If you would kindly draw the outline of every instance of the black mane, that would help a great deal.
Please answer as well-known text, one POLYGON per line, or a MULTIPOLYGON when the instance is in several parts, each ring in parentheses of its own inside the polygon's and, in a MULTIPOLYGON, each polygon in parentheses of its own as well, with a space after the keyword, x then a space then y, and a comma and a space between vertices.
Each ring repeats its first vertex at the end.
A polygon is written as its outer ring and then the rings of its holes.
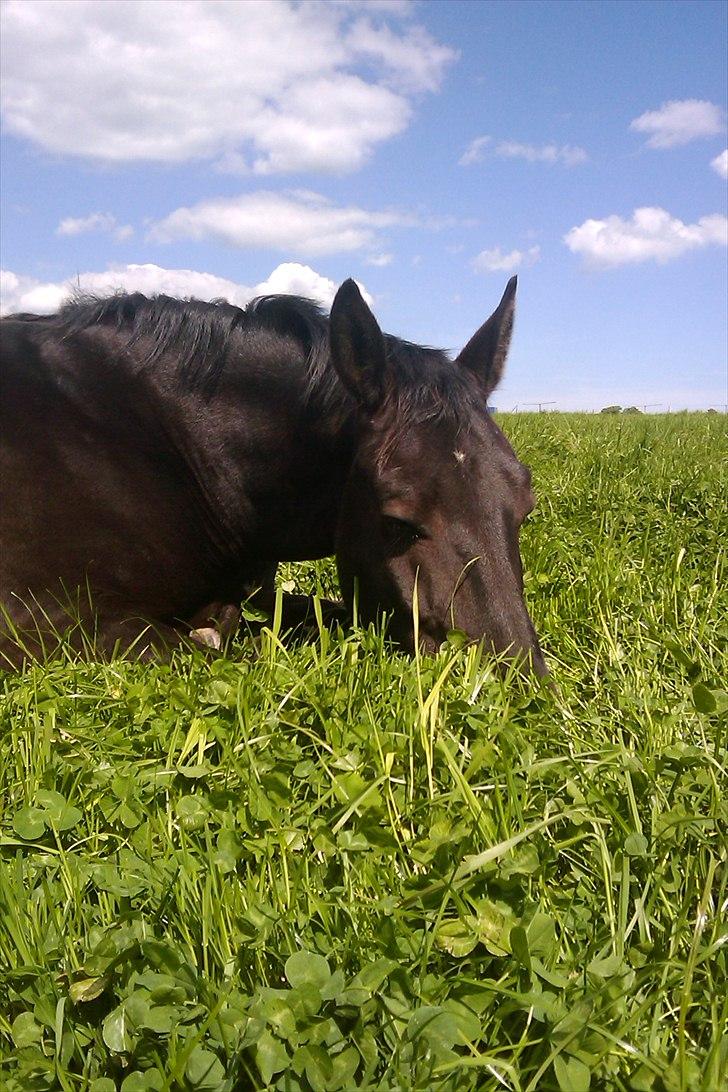
MULTIPOLYGON (((296 339, 301 346, 306 360, 308 400, 328 411, 351 413, 354 404, 329 363, 329 319, 321 307, 309 299, 291 295, 265 295, 253 299, 242 309, 222 299, 206 302, 194 299, 182 300, 163 295, 119 294, 103 297, 81 294, 64 305, 55 316, 8 316, 28 322, 35 318, 59 328, 64 338, 97 325, 110 325, 124 335, 127 349, 144 342, 147 347, 142 363, 148 365, 169 351, 178 357, 180 379, 190 389, 212 393, 228 361, 229 351, 235 332, 265 330, 296 339)), ((399 419, 414 421, 440 415, 460 419, 473 403, 472 389, 443 350, 417 345, 391 335, 384 335, 388 362, 395 378, 391 408, 399 419)))

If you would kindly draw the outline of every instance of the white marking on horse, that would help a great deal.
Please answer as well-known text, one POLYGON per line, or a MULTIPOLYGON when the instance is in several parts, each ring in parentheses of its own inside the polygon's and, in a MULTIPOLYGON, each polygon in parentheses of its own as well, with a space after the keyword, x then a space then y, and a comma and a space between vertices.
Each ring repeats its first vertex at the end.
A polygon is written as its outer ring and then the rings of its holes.
POLYGON ((215 629, 211 627, 200 627, 190 631, 189 637, 194 643, 203 647, 208 647, 219 651, 222 646, 222 638, 219 632, 215 629))
POLYGON ((454 450, 453 454, 457 462, 461 464, 465 461, 465 453, 459 450, 454 450))

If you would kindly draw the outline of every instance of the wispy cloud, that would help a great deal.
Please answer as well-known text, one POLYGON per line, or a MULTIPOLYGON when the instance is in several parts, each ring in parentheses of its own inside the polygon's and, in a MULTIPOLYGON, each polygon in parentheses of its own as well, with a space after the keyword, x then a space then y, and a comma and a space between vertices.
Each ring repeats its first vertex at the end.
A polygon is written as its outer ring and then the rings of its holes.
POLYGON ((252 3, 212 4, 204 0, 172 0, 149 4, 78 3, 52 4, 44 0, 25 0, 4 5, 2 44, 3 112, 7 130, 51 152, 109 162, 218 160, 224 168, 263 174, 306 171, 343 172, 358 169, 380 144, 407 128, 416 96, 437 91, 457 51, 435 40, 421 24, 401 16, 414 10, 405 4, 296 4, 281 0, 252 3))
POLYGON ((728 179, 728 149, 726 149, 711 161, 711 166, 714 171, 724 179, 728 179))
MULTIPOLYGON (((558 145, 551 143, 537 145, 512 141, 501 141, 493 149, 493 154, 500 158, 520 158, 529 162, 554 164, 561 163, 569 168, 588 161, 588 153, 582 147, 567 145, 558 145)), ((472 140, 458 161, 460 166, 468 166, 483 161, 486 156, 486 151, 492 143, 492 138, 486 134, 472 140)))
POLYGON ((540 246, 534 246, 525 251, 515 249, 508 253, 504 253, 500 247, 483 250, 472 260, 471 265, 476 272, 512 272, 523 266, 531 266, 540 259, 540 246))
POLYGON ((490 143, 492 138, 486 134, 473 139, 469 144, 463 154, 458 161, 459 165, 464 166, 468 166, 483 160, 486 146, 490 143))
MULTIPOLYGON (((65 282, 44 282, 6 270, 0 271, 0 314, 27 311, 33 313, 53 313, 78 290, 95 294, 108 294, 119 291, 137 291, 149 296, 160 293, 179 298, 193 298, 204 300, 225 299, 236 306, 243 306, 256 295, 289 293, 313 299, 329 308, 338 285, 306 265, 288 262, 277 266, 266 280, 254 286, 247 286, 209 273, 186 269, 169 269, 153 264, 132 264, 114 267, 102 272, 85 272, 65 282)), ((373 298, 360 283, 365 298, 371 303, 373 298)))
POLYGON ((572 252, 579 254, 589 266, 605 268, 650 261, 663 264, 689 251, 713 245, 728 246, 728 218, 720 213, 702 217, 695 224, 686 224, 661 208, 645 207, 635 210, 630 221, 614 215, 602 220, 590 219, 569 231, 564 237, 565 244, 572 252))
POLYGON ((694 140, 719 134, 725 130, 724 114, 721 108, 712 102, 704 100, 689 99, 664 102, 658 110, 646 112, 631 122, 630 128, 638 132, 648 134, 647 147, 655 149, 665 149, 687 144, 694 140))
POLYGON ((495 150, 496 155, 503 158, 521 158, 531 162, 539 162, 552 164, 560 162, 569 168, 586 162, 589 156, 582 147, 567 145, 558 146, 554 144, 537 145, 521 143, 513 141, 505 141, 498 144, 495 150))
POLYGON ((60 236, 73 236, 93 232, 99 232, 111 234, 118 242, 129 238, 135 233, 132 225, 119 225, 116 218, 108 213, 94 212, 85 217, 77 218, 68 217, 62 220, 56 229, 56 234, 60 236))
POLYGON ((415 0, 343 0, 352 8, 356 8, 365 9, 369 11, 376 10, 381 11, 393 16, 403 17, 407 17, 414 14, 415 0))
POLYGON ((435 92, 439 89, 445 68, 459 56, 455 50, 437 43, 422 26, 413 26, 404 31, 379 21, 375 24, 370 18, 360 18, 353 24, 346 37, 346 44, 354 56, 378 63, 395 87, 404 93, 421 92, 435 92))
POLYGON ((365 264, 375 267, 384 267, 388 266, 392 263, 394 256, 390 253, 372 254, 365 259, 365 264))

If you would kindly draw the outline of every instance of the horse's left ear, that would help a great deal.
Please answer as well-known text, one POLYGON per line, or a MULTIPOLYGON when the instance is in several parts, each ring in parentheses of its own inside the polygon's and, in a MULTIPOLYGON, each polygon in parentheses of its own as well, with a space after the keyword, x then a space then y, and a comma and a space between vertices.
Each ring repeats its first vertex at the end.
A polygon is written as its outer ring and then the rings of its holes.
POLYGON ((517 277, 513 276, 509 281, 499 305, 491 316, 470 340, 457 357, 457 363, 475 373, 483 384, 487 396, 496 388, 502 376, 510 343, 514 318, 517 277))
POLYGON ((332 362, 342 382, 363 408, 370 413, 374 413, 383 400, 385 392, 386 355, 383 335, 374 316, 364 300, 357 285, 352 279, 348 279, 339 288, 333 302, 330 317, 330 342, 332 362))

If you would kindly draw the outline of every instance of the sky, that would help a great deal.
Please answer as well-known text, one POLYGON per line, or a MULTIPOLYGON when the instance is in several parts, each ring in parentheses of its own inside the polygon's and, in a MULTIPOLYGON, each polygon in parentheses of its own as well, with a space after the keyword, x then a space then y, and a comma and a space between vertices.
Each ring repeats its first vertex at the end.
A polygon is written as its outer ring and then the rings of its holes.
POLYGON ((337 286, 350 275, 360 283, 384 331, 457 353, 497 304, 510 275, 519 275, 516 326, 506 376, 492 400, 500 408, 598 409, 611 404, 646 406, 654 412, 728 405, 726 48, 728 5, 719 0, 516 0, 363 0, 317 2, 200 0, 5 0, 2 6, 1 254, 3 311, 53 312, 74 287, 101 294, 121 289, 244 303, 261 292, 294 292, 330 304, 337 286))

